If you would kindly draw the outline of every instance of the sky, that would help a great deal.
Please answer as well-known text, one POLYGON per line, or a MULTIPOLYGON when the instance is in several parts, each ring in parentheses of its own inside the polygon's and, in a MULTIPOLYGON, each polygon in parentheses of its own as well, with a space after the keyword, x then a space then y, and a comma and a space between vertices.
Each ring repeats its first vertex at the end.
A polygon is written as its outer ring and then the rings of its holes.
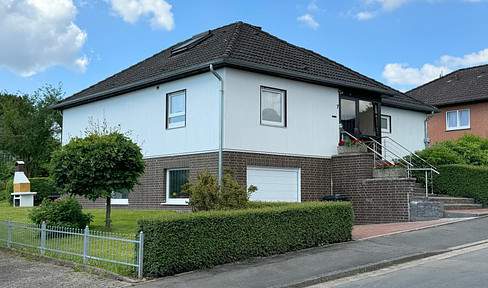
POLYGON ((263 30, 292 44, 314 51, 347 67, 401 91, 407 91, 458 69, 479 65, 488 64, 488 0, 354 0, 350 1, 330 0, 283 0, 279 1, 255 0, 237 1, 225 0, 0 0, 0 91, 12 93, 30 93, 47 84, 57 87, 61 84, 66 97, 70 96, 147 58, 170 46, 199 33, 239 21, 262 27, 263 30))

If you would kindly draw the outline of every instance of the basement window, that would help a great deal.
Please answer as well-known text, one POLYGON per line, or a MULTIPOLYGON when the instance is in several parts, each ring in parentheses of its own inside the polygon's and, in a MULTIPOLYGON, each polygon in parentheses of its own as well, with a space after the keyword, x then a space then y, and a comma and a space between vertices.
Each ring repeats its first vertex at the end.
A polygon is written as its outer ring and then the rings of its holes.
POLYGON ((189 178, 189 168, 185 168, 181 169, 168 169, 166 177, 166 204, 187 204, 189 200, 188 196, 182 194, 182 186, 188 182, 189 178))

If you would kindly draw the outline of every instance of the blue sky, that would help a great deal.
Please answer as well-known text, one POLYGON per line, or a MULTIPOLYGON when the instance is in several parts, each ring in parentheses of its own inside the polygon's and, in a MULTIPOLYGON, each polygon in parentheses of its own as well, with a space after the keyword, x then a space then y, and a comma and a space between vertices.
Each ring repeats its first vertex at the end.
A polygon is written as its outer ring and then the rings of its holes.
POLYGON ((403 91, 413 88, 457 69, 488 63, 488 1, 436 0, 366 0, 344 1, 307 0, 255 1, 210 0, 206 1, 172 0, 0 0, 0 91, 31 93, 45 84, 57 86, 60 81, 68 97, 166 48, 195 34, 241 20, 260 27, 265 31, 295 45, 312 50, 363 74, 403 91))

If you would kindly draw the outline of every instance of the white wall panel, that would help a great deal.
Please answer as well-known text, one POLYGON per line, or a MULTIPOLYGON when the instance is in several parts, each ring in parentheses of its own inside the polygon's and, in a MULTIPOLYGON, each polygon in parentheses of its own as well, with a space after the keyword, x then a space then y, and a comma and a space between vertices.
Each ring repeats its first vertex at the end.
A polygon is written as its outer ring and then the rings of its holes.
MULTIPOLYGON (((190 77, 110 98, 63 110, 63 144, 67 143, 70 137, 77 136, 82 136, 87 127, 90 118, 101 123, 105 118, 110 128, 120 125, 122 132, 131 131, 131 136, 142 148, 145 157, 212 151, 218 150, 218 115, 219 83, 215 77, 209 73, 190 77), (186 89, 187 104, 186 119, 186 128, 166 129, 165 125, 166 109, 166 93, 186 89)), ((225 76, 225 71, 221 68, 218 72, 225 76)))
POLYGON ((328 157, 335 154, 337 144, 339 140, 338 117, 338 93, 337 89, 275 77, 233 69, 227 69, 225 87, 225 149, 283 154, 328 157), (285 90, 287 96, 286 127, 265 126, 260 124, 260 86, 263 86, 285 90))

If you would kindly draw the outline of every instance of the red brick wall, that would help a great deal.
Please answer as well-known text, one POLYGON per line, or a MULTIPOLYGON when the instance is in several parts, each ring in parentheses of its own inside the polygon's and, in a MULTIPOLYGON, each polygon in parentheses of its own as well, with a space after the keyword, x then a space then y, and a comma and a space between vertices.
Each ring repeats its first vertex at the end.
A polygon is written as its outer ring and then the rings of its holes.
POLYGON ((488 138, 488 102, 482 102, 484 103, 479 103, 458 105, 439 107, 440 113, 436 113, 428 123, 428 136, 431 140, 431 146, 437 142, 442 142, 448 140, 455 140, 461 137, 466 133, 478 135, 484 138, 488 138), (446 111, 459 110, 460 109, 470 109, 470 129, 446 131, 446 111))

